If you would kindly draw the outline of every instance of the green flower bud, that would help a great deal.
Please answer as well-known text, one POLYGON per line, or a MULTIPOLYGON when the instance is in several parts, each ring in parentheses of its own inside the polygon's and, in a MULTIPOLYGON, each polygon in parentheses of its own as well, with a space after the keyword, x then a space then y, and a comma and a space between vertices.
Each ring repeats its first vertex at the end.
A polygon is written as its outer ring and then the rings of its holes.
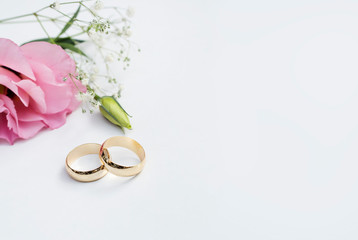
POLYGON ((128 118, 128 114, 126 112, 116 100, 114 97, 110 96, 105 96, 100 99, 101 106, 99 107, 102 114, 102 115, 112 123, 121 127, 127 128, 128 129, 132 129, 130 122, 128 118))

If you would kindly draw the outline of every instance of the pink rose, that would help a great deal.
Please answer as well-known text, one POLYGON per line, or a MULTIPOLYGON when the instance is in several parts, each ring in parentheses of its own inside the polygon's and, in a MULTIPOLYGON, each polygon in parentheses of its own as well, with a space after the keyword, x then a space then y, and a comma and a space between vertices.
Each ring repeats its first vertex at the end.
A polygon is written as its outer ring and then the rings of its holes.
POLYGON ((4 139, 12 144, 17 138, 26 139, 30 138, 35 135, 43 128, 55 129, 63 125, 66 120, 66 116, 79 106, 79 102, 76 100, 75 96, 79 89, 85 92, 85 87, 77 80, 72 81, 69 77, 70 75, 76 75, 75 61, 59 46, 45 42, 34 42, 26 44, 20 47, 10 40, 0 38, 0 139, 4 139), (66 76, 67 81, 63 81, 66 76))

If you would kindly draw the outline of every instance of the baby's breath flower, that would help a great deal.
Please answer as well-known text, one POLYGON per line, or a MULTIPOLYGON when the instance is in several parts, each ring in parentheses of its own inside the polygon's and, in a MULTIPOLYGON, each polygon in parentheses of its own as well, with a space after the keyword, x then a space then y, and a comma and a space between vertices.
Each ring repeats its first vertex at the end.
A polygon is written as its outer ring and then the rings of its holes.
POLYGON ((94 104, 94 106, 97 110, 101 105, 102 104, 98 101, 97 100, 94 104))
POLYGON ((79 92, 76 96, 76 99, 81 102, 82 112, 84 113, 88 110, 89 110, 91 114, 94 110, 94 109, 98 108, 99 104, 97 100, 95 99, 95 95, 92 91, 88 91, 84 93, 83 92, 79 92))
POLYGON ((114 62, 115 58, 111 52, 110 54, 109 54, 105 57, 105 61, 108 62, 114 62))
POLYGON ((97 11, 101 10, 102 8, 103 10, 104 5, 102 1, 98 0, 94 3, 94 4, 92 8, 97 11))
POLYGON ((96 74, 100 71, 99 70, 97 66, 93 66, 92 70, 94 74, 96 74))
POLYGON ((83 78, 81 81, 83 85, 88 85, 89 83, 89 78, 83 78))
POLYGON ((93 94, 92 94, 89 92, 84 92, 86 93, 80 92, 76 95, 76 99, 82 102, 88 102, 92 101, 93 97, 94 97, 93 94))
POLYGON ((123 84, 119 84, 119 90, 120 92, 124 90, 124 88, 123 84))
POLYGON ((131 30, 127 29, 125 32, 125 36, 128 37, 130 37, 132 34, 131 30))
POLYGON ((91 28, 87 31, 87 35, 91 38, 95 35, 96 35, 96 33, 95 29, 91 28))
POLYGON ((110 22, 108 20, 100 19, 93 19, 89 26, 90 29, 94 29, 96 32, 107 33, 108 35, 108 30, 110 27, 110 22))
POLYGON ((126 12, 126 15, 130 18, 134 16, 135 12, 134 8, 130 7, 129 6, 126 12))
POLYGON ((87 34, 88 34, 88 35, 93 42, 99 45, 102 45, 104 43, 104 39, 101 33, 98 32, 94 29, 90 29, 87 34))
POLYGON ((60 8, 61 4, 57 1, 56 1, 50 5, 50 7, 56 10, 60 10, 60 8))

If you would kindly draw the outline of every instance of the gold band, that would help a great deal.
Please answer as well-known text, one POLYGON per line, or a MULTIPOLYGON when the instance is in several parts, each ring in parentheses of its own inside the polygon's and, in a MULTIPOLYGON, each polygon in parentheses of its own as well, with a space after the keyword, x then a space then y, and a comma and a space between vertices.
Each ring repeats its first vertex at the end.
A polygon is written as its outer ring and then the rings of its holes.
POLYGON ((133 176, 139 173, 143 170, 145 163, 145 153, 143 147, 139 143, 132 139, 128 137, 120 136, 116 136, 108 139, 103 143, 100 149, 99 155, 102 162, 108 170, 110 172, 116 175, 126 177, 133 176), (112 162, 111 157, 108 151, 108 147, 118 146, 126 148, 134 152, 139 158, 141 162, 134 166, 122 166, 112 162))
POLYGON ((88 143, 79 146, 75 148, 67 155, 66 162, 66 169, 69 175, 74 179, 78 181, 85 182, 89 182, 98 180, 106 175, 108 171, 105 168, 103 164, 99 167, 93 170, 87 171, 81 171, 75 170, 69 165, 71 165, 79 158, 86 155, 91 154, 98 154, 99 150, 101 149, 101 145, 100 144, 92 143, 88 143))

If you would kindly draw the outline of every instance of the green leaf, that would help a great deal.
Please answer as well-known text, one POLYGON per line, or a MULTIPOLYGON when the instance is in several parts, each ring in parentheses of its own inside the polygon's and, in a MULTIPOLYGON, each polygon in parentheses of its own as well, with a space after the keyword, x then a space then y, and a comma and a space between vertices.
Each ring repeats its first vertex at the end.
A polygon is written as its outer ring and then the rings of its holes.
POLYGON ((68 21, 64 27, 58 35, 55 40, 55 41, 64 33, 68 30, 75 20, 77 16, 79 13, 81 6, 80 4, 78 8, 76 11, 69 21, 68 21))
POLYGON ((70 38, 72 37, 67 37, 63 38, 61 38, 55 39, 57 40, 54 42, 58 43, 68 43, 74 45, 78 44, 76 43, 80 43, 84 42, 84 40, 76 39, 70 38))
POLYGON ((30 41, 24 42, 26 43, 21 44, 21 46, 27 44, 27 43, 36 42, 42 41, 47 42, 51 42, 49 38, 43 38, 39 39, 35 39, 30 41))
POLYGON ((59 42, 56 44, 60 46, 64 49, 68 49, 79 54, 84 56, 87 57, 87 55, 81 50, 72 44, 64 42, 59 42))
MULTIPOLYGON (((64 37, 66 38, 61 38, 55 39, 55 44, 62 43, 68 43, 74 45, 78 43, 80 43, 84 42, 84 40, 78 39, 74 39, 70 37, 64 37)), ((48 38, 41 38, 39 39, 35 39, 24 43, 21 45, 24 45, 28 43, 35 42, 43 41, 46 42, 50 42, 51 44, 51 40, 48 38)))

